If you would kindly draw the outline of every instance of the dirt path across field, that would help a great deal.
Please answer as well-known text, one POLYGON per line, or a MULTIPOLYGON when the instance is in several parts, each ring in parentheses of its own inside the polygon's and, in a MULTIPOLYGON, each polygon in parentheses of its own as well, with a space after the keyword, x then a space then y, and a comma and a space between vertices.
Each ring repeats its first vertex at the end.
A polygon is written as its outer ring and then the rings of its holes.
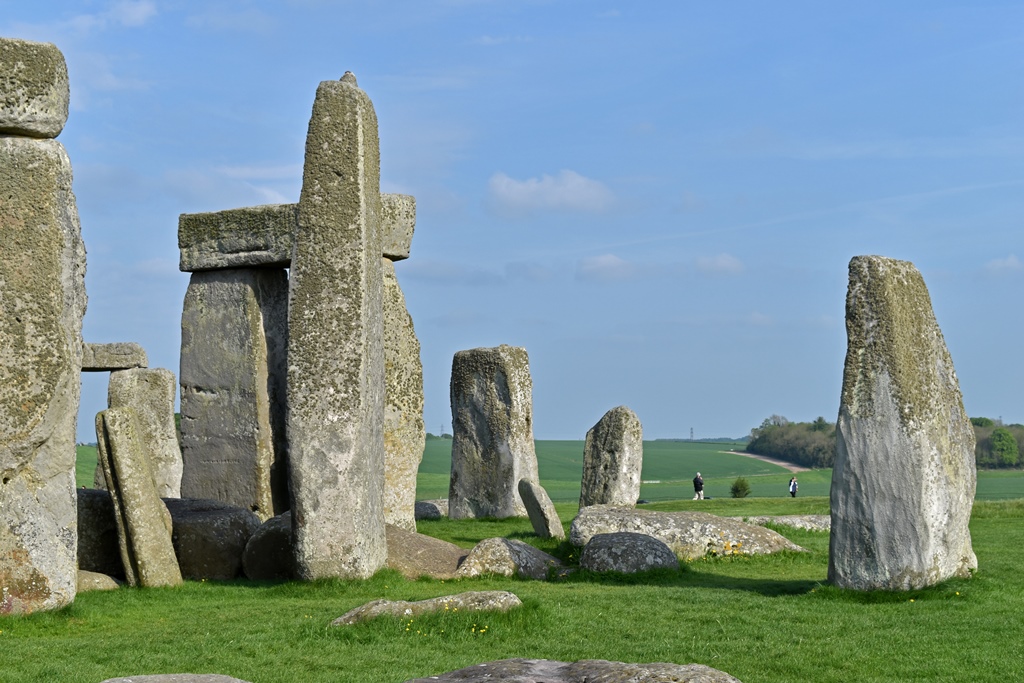
POLYGON ((719 451, 723 453, 731 453, 760 460, 772 464, 782 467, 793 473, 805 472, 811 469, 769 457, 750 453, 735 451, 719 451))

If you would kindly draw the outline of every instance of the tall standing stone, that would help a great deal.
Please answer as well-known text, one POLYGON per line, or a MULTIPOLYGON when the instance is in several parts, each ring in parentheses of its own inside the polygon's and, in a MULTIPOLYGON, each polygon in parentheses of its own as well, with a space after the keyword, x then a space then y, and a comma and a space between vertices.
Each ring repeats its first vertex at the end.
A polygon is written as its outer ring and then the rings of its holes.
POLYGON ((610 505, 633 506, 639 497, 643 454, 642 425, 635 413, 625 406, 619 406, 608 411, 587 434, 585 442, 583 472, 579 507, 602 504, 610 505))
POLYGON ((87 304, 84 283, 85 255, 72 185, 72 168, 65 150, 58 141, 40 138, 57 136, 67 117, 68 81, 63 57, 54 45, 0 38, 0 218, 0 482, 0 615, 58 608, 71 602, 76 594, 77 517, 74 476, 76 419, 79 405, 82 352, 81 322, 87 304))
POLYGON ((183 308, 180 375, 181 391, 181 431, 183 466, 181 496, 217 500, 254 511, 263 521, 288 509, 289 503, 285 431, 288 277, 283 269, 240 268, 192 273, 183 308))
POLYGON ((289 307, 288 384, 288 439, 293 502, 293 523, 297 570, 301 578, 340 577, 365 578, 384 566, 387 554, 383 511, 384 467, 384 354, 382 342, 382 286, 379 173, 379 146, 376 117, 371 101, 357 85, 354 75, 348 73, 339 81, 323 81, 318 88, 307 135, 305 165, 299 205, 299 226, 292 259, 289 307))
POLYGON ((925 283, 912 263, 875 256, 861 256, 850 261, 846 316, 848 344, 837 430, 837 451, 832 480, 829 580, 841 588, 905 590, 927 586, 953 576, 964 576, 977 566, 968 528, 976 484, 973 430, 964 409, 955 371, 933 311, 925 283))
POLYGON ((537 462, 532 429, 532 385, 526 348, 502 345, 498 347, 459 351, 454 355, 450 390, 453 428, 452 458, 449 497, 449 514, 452 519, 526 516, 527 512, 518 493, 518 483, 522 478, 539 485, 537 462))
POLYGON ((180 497, 183 464, 174 417, 174 404, 177 391, 177 385, 174 373, 164 368, 135 368, 111 373, 108 386, 108 408, 130 407, 136 412, 141 443, 149 461, 158 495, 162 497, 180 497))
POLYGON ((384 496, 384 514, 386 523, 415 532, 416 477, 425 446, 423 379, 419 342, 416 336, 412 319, 407 310, 403 293, 395 276, 394 263, 386 258, 382 261, 384 277, 383 302, 384 330, 385 379, 384 445, 386 462, 384 496))

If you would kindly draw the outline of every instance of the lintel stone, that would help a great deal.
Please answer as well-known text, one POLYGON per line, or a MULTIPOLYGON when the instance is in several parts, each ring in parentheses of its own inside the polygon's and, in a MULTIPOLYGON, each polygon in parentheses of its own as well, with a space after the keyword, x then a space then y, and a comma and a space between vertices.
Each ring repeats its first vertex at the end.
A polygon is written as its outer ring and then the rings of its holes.
POLYGON ((66 62, 60 50, 54 44, 0 37, 0 134, 10 134, 35 138, 56 138, 63 129, 68 116, 70 90, 66 62))
POLYGON ((82 372, 108 372, 136 368, 148 368, 148 358, 146 352, 140 344, 132 342, 122 342, 118 343, 83 343, 82 372))

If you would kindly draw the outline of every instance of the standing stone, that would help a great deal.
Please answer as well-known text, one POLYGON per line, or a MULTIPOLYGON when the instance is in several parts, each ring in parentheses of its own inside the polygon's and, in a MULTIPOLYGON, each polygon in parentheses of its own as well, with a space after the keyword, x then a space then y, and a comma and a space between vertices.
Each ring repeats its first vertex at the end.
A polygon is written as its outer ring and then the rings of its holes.
POLYGON ((169 586, 181 584, 182 579, 172 542, 172 522, 170 514, 158 495, 151 468, 140 438, 140 429, 136 411, 128 406, 101 411, 96 418, 98 456, 112 499, 126 579, 130 585, 153 586, 169 586))
MULTIPOLYGON (((75 430, 79 405, 82 352, 81 326, 86 304, 84 281, 85 253, 72 185, 72 168, 64 147, 57 141, 0 135, 0 394, 0 615, 58 608, 72 602, 76 593, 76 567, 75 430)), ((0 130, 17 135, 57 135, 66 119, 67 80, 62 57, 54 46, 0 38, 0 130)))
POLYGON ((524 479, 518 483, 518 491, 527 511, 530 520, 536 534, 542 538, 548 538, 565 539, 565 531, 555 507, 545 489, 540 484, 524 479))
POLYGON ((453 438, 449 501, 449 514, 452 519, 483 517, 505 518, 526 515, 526 510, 518 494, 518 482, 522 479, 539 484, 537 463, 532 428, 532 386, 527 353, 523 347, 502 346, 459 351, 454 355, 450 390, 453 419, 453 438))
POLYGON ((425 446, 423 378, 419 342, 416 336, 412 319, 407 310, 403 293, 395 276, 394 263, 386 258, 382 260, 383 272, 383 295, 385 378, 384 444, 385 454, 384 516, 387 523, 415 532, 416 477, 425 446))
POLYGON ((181 496, 191 498, 213 499, 251 510, 263 521, 286 510, 289 505, 285 428, 288 280, 284 269, 250 269, 193 272, 183 305, 180 376, 181 388, 181 438, 183 465, 181 496))
POLYGON ((639 496, 643 455, 642 426, 637 416, 627 406, 619 406, 608 411, 586 435, 580 507, 603 504, 611 505, 634 506, 639 496))
POLYGON ((829 580, 837 586, 861 590, 905 590, 921 588, 954 576, 965 576, 977 566, 968 528, 976 484, 973 430, 964 409, 955 371, 934 314, 924 281, 912 263, 875 256, 861 256, 850 261, 846 317, 848 344, 837 429, 837 450, 832 480, 829 580))
POLYGON ((174 403, 177 390, 176 380, 173 371, 161 368, 135 368, 111 373, 108 386, 108 408, 131 407, 137 414, 140 442, 149 461, 159 497, 181 497, 182 459, 174 417, 174 403))
POLYGON ((308 130, 299 222, 292 262, 289 308, 288 383, 288 432, 297 572, 304 580, 324 577, 365 578, 384 566, 387 557, 383 502, 385 461, 383 432, 384 376, 379 171, 379 146, 376 117, 371 101, 357 85, 354 75, 348 73, 339 81, 323 81, 318 89, 308 130))

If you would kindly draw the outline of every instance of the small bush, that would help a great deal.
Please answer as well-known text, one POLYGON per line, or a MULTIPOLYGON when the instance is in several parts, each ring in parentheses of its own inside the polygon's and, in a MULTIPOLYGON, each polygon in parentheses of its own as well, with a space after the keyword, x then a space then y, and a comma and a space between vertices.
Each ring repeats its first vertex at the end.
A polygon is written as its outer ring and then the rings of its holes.
POLYGON ((743 477, 738 477, 731 486, 730 491, 733 498, 746 498, 750 493, 750 486, 748 481, 743 477))

